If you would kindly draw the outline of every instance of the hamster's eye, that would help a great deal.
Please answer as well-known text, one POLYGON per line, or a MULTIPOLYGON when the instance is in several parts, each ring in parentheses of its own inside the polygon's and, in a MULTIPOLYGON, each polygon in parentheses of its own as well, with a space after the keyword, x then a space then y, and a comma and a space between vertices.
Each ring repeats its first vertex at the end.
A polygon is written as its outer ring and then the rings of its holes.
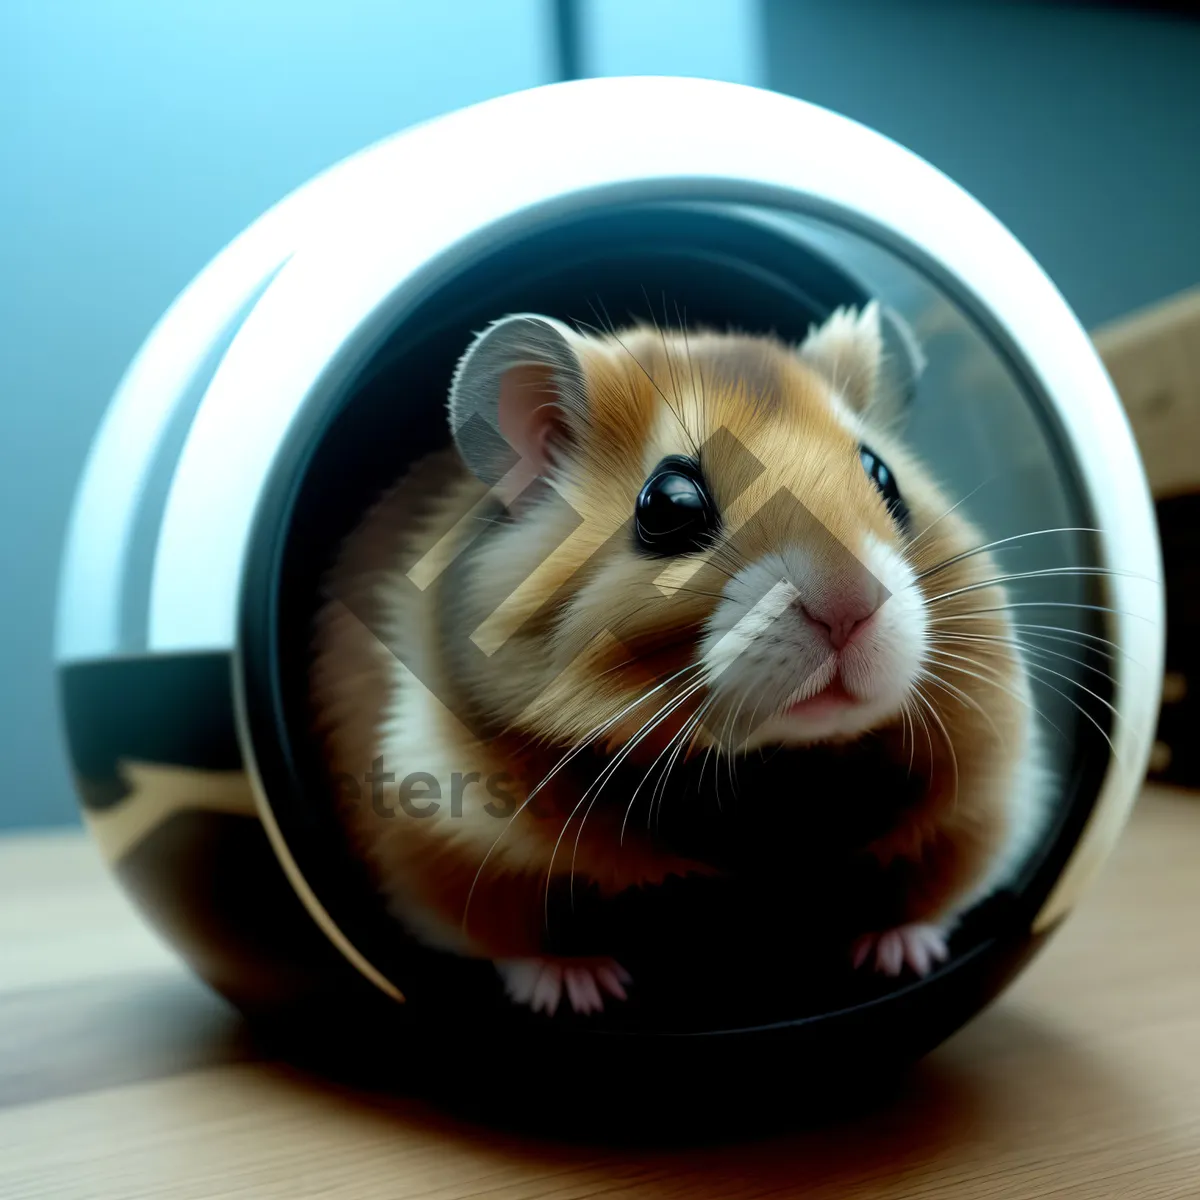
POLYGON ((665 459, 655 467, 638 495, 635 508, 635 528, 639 545, 644 550, 658 556, 672 556, 697 551, 710 541, 717 525, 716 509, 708 492, 698 464, 689 458, 673 456, 665 459))
POLYGON ((910 522, 910 515, 892 471, 880 457, 866 446, 859 446, 860 460, 868 476, 880 492, 890 513, 902 528, 907 529, 910 522))

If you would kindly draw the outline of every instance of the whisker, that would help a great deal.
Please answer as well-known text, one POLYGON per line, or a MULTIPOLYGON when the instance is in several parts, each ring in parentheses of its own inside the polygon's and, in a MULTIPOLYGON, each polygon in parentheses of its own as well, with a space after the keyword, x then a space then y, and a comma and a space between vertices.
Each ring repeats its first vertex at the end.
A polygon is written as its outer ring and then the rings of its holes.
POLYGON ((1040 671, 1051 674, 1070 683, 1090 695, 1112 713, 1113 717, 1118 720, 1123 720, 1122 714, 1106 699, 1078 680, 1056 669, 1041 663, 1034 662, 1027 664, 1031 669, 1035 668, 1040 671))
MULTIPOLYGON (((1010 696, 1055 730, 1064 740, 1068 740, 1060 727, 1035 705, 1030 697, 1022 694, 1009 686, 1003 680, 991 675, 980 674, 952 663, 942 663, 945 669, 958 672, 990 684, 1010 696)), ((982 671, 988 670, 987 665, 975 660, 967 660, 982 671)))
MULTIPOLYGON (((710 741, 701 764, 701 768, 697 788, 698 793, 703 794, 704 788, 704 782, 710 760, 716 750, 718 761, 718 768, 714 770, 714 795, 717 806, 719 812, 723 812, 719 789, 719 762, 720 754, 716 741, 710 741)), ((715 696, 708 701, 708 710, 715 704, 715 696)))
MULTIPOLYGON (((1005 741, 988 712, 972 697, 933 672, 922 670, 919 676, 927 681, 948 691, 957 698, 966 706, 973 708, 978 712, 988 724, 998 741, 1004 745, 1005 741)), ((947 651, 934 651, 940 655, 945 655, 965 661, 973 661, 962 656, 951 654, 947 651)))
POLYGON ((599 773, 596 780, 586 789, 568 816, 554 845, 547 869, 547 884, 545 900, 545 921, 549 924, 549 894, 554 862, 563 838, 575 816, 587 800, 594 787, 596 790, 580 824, 574 845, 569 882, 569 891, 572 907, 574 903, 574 865, 580 837, 589 814, 605 785, 641 741, 692 695, 705 686, 704 680, 687 685, 681 695, 670 700, 651 717, 621 749, 618 753, 599 773))
POLYGON ((626 808, 621 827, 618 845, 623 845, 628 820, 641 789, 648 779, 654 768, 662 758, 669 750, 674 740, 674 736, 657 754, 635 789, 626 808))
POLYGON ((1051 656, 1074 663, 1083 669, 1096 673, 1111 682, 1113 676, 1107 671, 1084 662, 1076 656, 1042 646, 1032 645, 1015 638, 1011 639, 990 635, 959 635, 942 635, 934 642, 947 641, 958 643, 984 643, 1007 646, 1028 654, 1035 654, 1039 656, 1051 656))
MULTIPOLYGON (((1010 628, 1027 632, 1029 636, 1043 637, 1058 641, 1077 642, 1081 639, 1097 643, 1096 651, 1111 658, 1111 652, 1119 653, 1129 661, 1145 669, 1144 665, 1134 659, 1120 646, 1113 640, 1095 634, 1065 626, 1049 625, 1038 623, 1016 622, 1007 622, 1010 628), (1100 649, 1101 645, 1109 649, 1100 649)), ((969 620, 993 620, 985 613, 995 610, 979 610, 969 613, 944 615, 931 620, 929 624, 938 626, 954 622, 969 620)))
POLYGON ((953 504, 918 533, 907 541, 904 546, 905 553, 911 551, 931 530, 974 496, 984 487, 996 481, 1000 477, 998 472, 976 486, 973 490, 953 504))
POLYGON ((736 797, 739 793, 736 777, 737 757, 739 752, 735 746, 733 740, 736 736, 736 723, 750 695, 749 691, 743 687, 741 697, 735 709, 731 710, 732 720, 728 727, 729 742, 727 762, 729 770, 730 786, 736 797))
POLYGON ((902 729, 902 746, 903 748, 904 732, 906 729, 910 739, 910 756, 907 775, 911 777, 914 764, 916 737, 915 728, 909 708, 909 702, 907 696, 901 705, 902 729))
POLYGON ((926 598, 926 604, 931 605, 957 596, 1016 581, 1043 578, 1084 577, 1110 577, 1145 578, 1116 568, 1090 567, 1060 567, 1021 572, 1010 573, 960 587, 935 596, 926 598))
POLYGON ((928 723, 923 712, 922 708, 914 707, 913 714, 921 718, 921 726, 926 738, 929 757, 929 762, 932 770, 934 755, 932 738, 928 723))
POLYGON ((551 769, 533 789, 505 824, 489 847, 474 876, 465 901, 461 928, 466 931, 469 910, 474 892, 490 857, 503 836, 532 801, 538 792, 569 762, 589 746, 600 735, 663 688, 689 671, 698 669, 702 664, 691 663, 636 698, 619 711, 615 716, 598 724, 569 751, 559 759, 551 769))
POLYGON ((687 722, 669 740, 663 751, 668 755, 667 761, 652 791, 646 819, 646 829, 650 830, 660 792, 671 770, 675 757, 675 752, 678 746, 682 745, 681 738, 687 727, 687 722))
POLYGON ((1074 645, 1081 649, 1089 650, 1104 657, 1112 664, 1116 662, 1118 654, 1127 663, 1143 671, 1147 670, 1146 666, 1121 647, 1105 639, 1079 631, 1077 637, 1058 636, 1047 632, 1038 632, 1027 626, 1015 622, 1013 628, 1022 629, 1026 637, 1048 640, 1063 644, 1074 645))
MULTIPOLYGON (((1043 678, 1038 680, 1042 685, 1055 692, 1070 704, 1098 730, 1108 745, 1114 759, 1119 763, 1121 762, 1110 736, 1092 714, 1085 709, 1076 699, 1043 678)), ((1053 670, 1039 663, 1034 662, 1027 664, 1029 670, 1048 672, 1064 679, 1085 691, 1112 712, 1115 718, 1121 719, 1121 716, 1113 706, 1086 686, 1068 676, 1053 670)))
MULTIPOLYGON (((770 695, 762 694, 751 713, 749 724, 749 730, 746 736, 743 740, 743 746, 756 727, 756 723, 757 715, 761 708, 764 702, 770 703, 772 699, 770 695)), ((781 698, 776 702, 783 702, 781 698)))
POLYGON ((644 283, 641 289, 653 321, 659 334, 668 371, 671 381, 672 391, 677 403, 682 405, 682 397, 674 366, 671 352, 667 339, 667 332, 669 328, 669 319, 667 313, 667 301, 665 288, 662 293, 662 299, 664 315, 663 325, 659 326, 648 297, 644 283))
POLYGON ((699 449, 692 433, 684 422, 681 414, 670 401, 666 394, 642 362, 632 352, 616 332, 613 327, 608 334, 639 368, 674 416, 698 457, 699 449))
POLYGON ((734 777, 732 731, 732 725, 734 717, 736 711, 731 699, 726 705, 726 718, 721 730, 719 741, 726 754, 726 760, 727 776, 730 788, 736 800, 736 787, 734 777))
MULTIPOLYGON (((680 317, 678 300, 675 304, 677 319, 684 342, 693 396, 697 393, 697 377, 690 348, 690 341, 687 326, 687 311, 685 306, 680 317)), ((707 397, 704 385, 703 371, 701 367, 699 374, 699 391, 702 416, 705 429, 710 429, 707 397)))
POLYGON ((1048 629, 1063 628, 1064 634, 1058 635, 1048 632, 1038 632, 1039 626, 1013 622, 1010 627, 1024 631, 1026 637, 1034 637, 1059 643, 1074 645, 1081 649, 1089 650, 1112 661, 1118 652, 1128 658, 1128 653, 1107 639, 1081 631, 1074 631, 1075 636, 1066 636, 1067 627, 1044 627, 1048 629))
MULTIPOLYGON (((657 814, 655 818, 656 829, 661 823, 662 804, 665 799, 667 782, 681 753, 689 743, 692 735, 702 719, 707 705, 711 703, 711 697, 671 740, 676 743, 675 748, 668 760, 655 791, 657 798, 657 814)), ((651 814, 655 809, 655 795, 651 797, 651 814)))
POLYGON ((681 585, 675 585, 669 583, 661 586, 669 588, 672 594, 683 594, 706 598, 711 598, 719 600, 724 600, 728 598, 721 593, 689 588, 681 585))
POLYGON ((733 535, 725 535, 701 552, 701 560, 694 575, 710 566, 731 580, 745 586, 745 582, 738 574, 749 565, 747 559, 737 551, 731 540, 731 536, 736 536, 735 530, 733 535))
POLYGON ((1107 606, 1087 603, 1046 600, 1047 601, 1023 601, 1011 602, 1003 605, 977 608, 973 609, 971 614, 961 615, 975 615, 989 613, 1006 612, 1023 608, 1066 608, 1107 613, 1107 614, 1126 616, 1153 624, 1153 619, 1143 614, 1135 613, 1107 606))
POLYGON ((1063 533, 1102 533, 1101 529, 1090 527, 1058 527, 1031 531, 995 540, 959 553, 927 568, 915 577, 919 581, 936 574, 960 562, 1002 546, 1023 541, 1032 537, 1063 533))
MULTIPOLYGON (((933 703, 925 694, 919 682, 914 680, 912 686, 914 693, 922 700, 941 732, 951 759, 954 776, 954 799, 952 807, 957 807, 961 780, 960 770, 952 740, 944 724, 933 703)), ((931 745, 931 769, 933 755, 931 745)))
MULTIPOLYGON (((680 636, 654 642, 653 653, 659 654, 685 646, 692 648, 695 643, 695 634, 690 630, 680 636)), ((652 598, 618 619, 610 628, 610 632, 619 641, 618 635, 626 624, 653 604, 669 600, 669 596, 659 596, 652 598)), ((644 662, 645 656, 636 654, 599 672, 598 678, 639 662, 644 662)))

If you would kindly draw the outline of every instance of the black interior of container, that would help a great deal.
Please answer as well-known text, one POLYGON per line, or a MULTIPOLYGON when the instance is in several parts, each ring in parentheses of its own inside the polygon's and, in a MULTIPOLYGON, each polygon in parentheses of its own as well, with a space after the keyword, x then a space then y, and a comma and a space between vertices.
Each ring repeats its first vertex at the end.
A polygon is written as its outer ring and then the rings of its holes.
MULTIPOLYGON (((507 311, 535 311, 590 325, 641 319, 775 332, 796 341, 838 305, 866 301, 864 287, 825 258, 747 216, 687 206, 603 210, 557 224, 483 254, 424 302, 365 357, 351 387, 329 404, 324 425, 295 438, 286 448, 260 510, 243 633, 251 723, 262 776, 280 827, 306 880, 344 933, 407 996, 403 1019, 457 1021, 535 1039, 549 1029, 665 1037, 739 1031, 815 1030, 828 1055, 851 1048, 831 1031, 838 1022, 860 1052, 870 1043, 918 1053, 947 1034, 999 990, 1029 945, 1028 920, 1051 886, 1080 831, 1108 756, 1100 734, 1082 733, 1058 839, 1020 894, 1001 894, 970 916, 954 939, 952 961, 923 984, 891 981, 849 969, 844 960, 844 913, 829 912, 806 882, 787 829, 774 827, 774 877, 795 880, 788 901, 778 889, 732 895, 725 884, 687 882, 598 907, 582 896, 573 916, 581 950, 618 943, 637 983, 629 1002, 592 1017, 532 1018, 507 1002, 491 967, 422 949, 403 936, 386 914, 341 836, 312 724, 306 679, 314 597, 341 540, 374 497, 416 459, 448 441, 444 402, 453 367, 474 332, 507 311), (862 1036, 867 1013, 873 1030, 892 1029, 892 1040, 881 1044, 862 1036), (937 1015, 915 1020, 913 1004, 926 993, 937 1015)), ((1107 726, 1107 709, 1095 704, 1096 722, 1107 726)))

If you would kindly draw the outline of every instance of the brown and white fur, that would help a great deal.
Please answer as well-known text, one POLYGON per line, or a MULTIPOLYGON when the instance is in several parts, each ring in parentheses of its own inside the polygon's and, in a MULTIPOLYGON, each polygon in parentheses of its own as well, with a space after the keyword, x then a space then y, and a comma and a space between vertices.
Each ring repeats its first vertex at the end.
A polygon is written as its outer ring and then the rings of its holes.
POLYGON ((872 303, 861 312, 840 310, 797 347, 754 335, 633 330, 588 336, 546 317, 516 315, 481 333, 459 365, 449 404, 457 445, 420 463, 372 509, 346 543, 318 621, 313 690, 332 769, 360 781, 377 760, 399 780, 417 770, 439 781, 441 806, 427 817, 376 814, 363 789, 342 807, 347 827, 396 917, 422 942, 495 962, 514 1000, 553 1012, 564 994, 578 1012, 624 997, 629 976, 612 960, 564 960, 546 955, 544 921, 548 882, 571 875, 610 895, 709 867, 672 856, 637 822, 624 822, 628 794, 610 796, 569 769, 573 752, 585 745, 645 769, 672 753, 736 756, 766 745, 802 748, 872 736, 926 781, 921 799, 865 849, 882 866, 905 864, 910 882, 895 926, 863 930, 848 956, 890 974, 931 970, 960 914, 1012 874, 1038 831, 1040 786, 1026 678, 990 555, 973 551, 984 541, 891 430, 881 375, 880 313, 872 303), (698 457, 721 519, 722 539, 704 551, 663 559, 641 553, 629 528, 636 499, 654 466, 671 454, 698 457), (478 783, 464 786, 458 814, 446 802, 452 778, 505 776, 526 782, 514 810, 498 821, 478 783), (905 532, 859 460, 862 443, 887 461, 912 516, 905 532), (975 642, 968 657, 938 635, 966 613, 975 642), (499 456, 478 422, 499 430, 514 456, 499 456))

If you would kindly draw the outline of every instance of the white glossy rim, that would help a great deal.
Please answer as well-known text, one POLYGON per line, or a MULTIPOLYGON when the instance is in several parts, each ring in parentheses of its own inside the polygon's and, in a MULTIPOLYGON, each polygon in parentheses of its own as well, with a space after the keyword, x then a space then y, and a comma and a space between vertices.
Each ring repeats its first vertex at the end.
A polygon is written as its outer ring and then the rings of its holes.
MULTIPOLYGON (((62 560, 55 629, 55 656, 58 663, 81 662, 145 651, 145 629, 130 634, 124 614, 132 591, 150 588, 133 563, 138 524, 147 519, 152 474, 159 465, 170 471, 174 463, 156 463, 165 448, 170 426, 192 401, 194 389, 206 387, 213 354, 235 330, 255 296, 310 233, 336 223, 339 211, 353 195, 375 188, 375 174, 395 171, 387 151, 404 133, 377 142, 321 172, 275 204, 232 241, 186 286, 156 323, 122 377, 95 434, 75 494, 62 560)), ((149 513, 150 524, 161 514, 149 513)))
MULTIPOLYGON (((801 101, 737 85, 686 79, 599 79, 537 89, 488 102, 420 127, 388 144, 369 192, 341 196, 339 210, 285 264, 242 325, 209 386, 175 475, 164 515, 152 582, 148 647, 156 654, 228 647, 236 642, 241 574, 256 506, 285 435, 347 367, 342 353, 384 307, 395 317, 463 259, 473 242, 501 230, 508 234, 605 198, 705 198, 774 204, 852 224, 932 268, 1009 346, 1033 383, 1049 398, 1084 470, 1087 497, 1101 527, 1104 564, 1159 581, 1162 573, 1152 503, 1127 420, 1089 339, 1053 285, 1011 234, 972 198, 931 166, 876 132, 801 101)), ((1114 607, 1146 618, 1113 614, 1110 635, 1147 673, 1139 677, 1119 658, 1113 755, 1090 824, 1038 923, 1044 927, 1063 914, 1106 856, 1138 794, 1154 732, 1164 647, 1161 586, 1152 601, 1118 575, 1109 582, 1114 607)))

